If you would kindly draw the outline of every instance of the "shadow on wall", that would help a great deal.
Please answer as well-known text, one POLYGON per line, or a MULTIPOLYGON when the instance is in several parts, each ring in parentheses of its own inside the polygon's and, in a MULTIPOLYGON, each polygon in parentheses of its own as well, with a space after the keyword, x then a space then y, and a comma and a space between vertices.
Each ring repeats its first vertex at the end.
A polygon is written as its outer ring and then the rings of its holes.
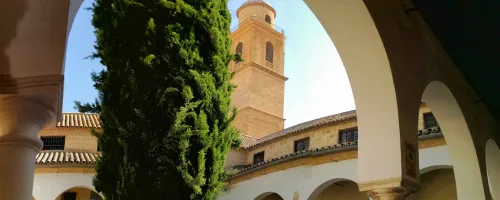
POLYGON ((437 169, 421 174, 420 179, 421 189, 419 193, 413 194, 408 197, 407 200, 457 200, 457 194, 454 173, 453 169, 437 169))
POLYGON ((262 194, 258 196, 258 197, 254 199, 257 200, 283 200, 283 198, 279 195, 275 193, 269 192, 266 193, 262 194))
POLYGON ((307 200, 342 200, 346 199, 353 200, 369 200, 369 197, 364 193, 359 191, 359 187, 355 182, 348 180, 343 180, 341 181, 329 181, 319 186, 311 195, 307 200))

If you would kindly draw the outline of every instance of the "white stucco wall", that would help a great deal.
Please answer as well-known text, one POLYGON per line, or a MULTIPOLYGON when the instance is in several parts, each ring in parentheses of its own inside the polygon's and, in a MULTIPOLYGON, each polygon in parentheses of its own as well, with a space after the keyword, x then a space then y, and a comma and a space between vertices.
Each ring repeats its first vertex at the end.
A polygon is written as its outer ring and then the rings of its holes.
MULTIPOLYGON (((273 192, 279 194, 284 200, 292 200, 295 192, 299 192, 299 200, 308 200, 309 196, 319 187, 323 184, 329 181, 333 183, 342 180, 348 180, 357 181, 357 159, 353 159, 312 166, 302 166, 284 170, 238 183, 229 190, 222 193, 216 200, 253 200, 261 194, 268 192, 273 192)), ((35 174, 33 196, 38 200, 53 200, 60 194, 66 190, 75 187, 82 187, 94 190, 92 183, 93 174, 63 173, 47 173, 45 174, 35 174)), ((446 146, 420 149, 420 164, 421 174, 439 168, 447 168, 453 165, 450 155, 446 146)))
POLYGON ((34 181, 33 196, 37 200, 55 200, 60 194, 69 189, 75 187, 81 187, 89 189, 94 190, 92 183, 93 174, 69 173, 45 173, 43 174, 35 174, 34 181))
MULTIPOLYGON (((221 194, 217 199, 220 200, 253 200, 261 194, 268 192, 273 192, 279 194, 284 200, 292 200, 295 192, 299 192, 299 200, 308 200, 309 196, 319 187, 324 183, 328 181, 335 182, 347 179, 357 182, 357 159, 329 163, 313 166, 301 166, 277 172, 238 183, 229 190, 221 194)), ((434 169, 445 168, 452 166, 450 155, 446 146, 429 148, 419 150, 420 156, 420 169, 424 173, 434 169)))

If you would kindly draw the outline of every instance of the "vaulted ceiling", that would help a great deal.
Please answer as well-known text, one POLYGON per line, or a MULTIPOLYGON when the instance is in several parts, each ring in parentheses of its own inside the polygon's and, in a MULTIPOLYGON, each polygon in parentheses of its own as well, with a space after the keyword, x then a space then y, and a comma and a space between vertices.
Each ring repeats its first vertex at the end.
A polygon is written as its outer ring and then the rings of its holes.
POLYGON ((500 124, 500 1, 494 0, 413 0, 415 5, 455 64, 476 92, 481 100, 475 103, 484 103, 500 124))

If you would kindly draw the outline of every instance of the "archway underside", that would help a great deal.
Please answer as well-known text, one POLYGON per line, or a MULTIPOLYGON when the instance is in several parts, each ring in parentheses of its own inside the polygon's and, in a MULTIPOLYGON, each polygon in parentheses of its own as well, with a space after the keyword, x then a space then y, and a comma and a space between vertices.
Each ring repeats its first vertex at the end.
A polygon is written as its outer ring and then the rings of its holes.
POLYGON ((393 187, 402 188, 400 196, 417 191, 419 182, 417 139, 418 122, 418 109, 422 99, 429 106, 438 120, 453 159, 454 173, 459 199, 486 199, 489 190, 483 186, 487 184, 483 151, 475 151, 483 148, 487 139, 493 136, 499 130, 497 123, 484 105, 477 102, 478 97, 449 57, 418 12, 413 9, 413 5, 398 1, 384 0, 304 0, 315 14, 333 41, 342 59, 351 83, 356 105, 359 131, 358 166, 358 182, 362 191, 372 190, 378 188, 373 197, 378 198, 382 195, 388 195, 393 187))

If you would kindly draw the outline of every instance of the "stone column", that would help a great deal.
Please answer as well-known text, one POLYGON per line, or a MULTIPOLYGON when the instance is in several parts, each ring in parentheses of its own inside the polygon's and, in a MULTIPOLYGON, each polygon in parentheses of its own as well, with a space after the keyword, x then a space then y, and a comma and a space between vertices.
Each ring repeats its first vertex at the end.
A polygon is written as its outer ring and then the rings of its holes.
POLYGON ((31 200, 33 187, 35 163, 35 157, 42 147, 42 143, 38 136, 39 131, 49 122, 54 119, 55 113, 51 106, 45 105, 43 100, 35 96, 7 95, 2 95, 0 101, 0 199, 17 200, 31 200))

